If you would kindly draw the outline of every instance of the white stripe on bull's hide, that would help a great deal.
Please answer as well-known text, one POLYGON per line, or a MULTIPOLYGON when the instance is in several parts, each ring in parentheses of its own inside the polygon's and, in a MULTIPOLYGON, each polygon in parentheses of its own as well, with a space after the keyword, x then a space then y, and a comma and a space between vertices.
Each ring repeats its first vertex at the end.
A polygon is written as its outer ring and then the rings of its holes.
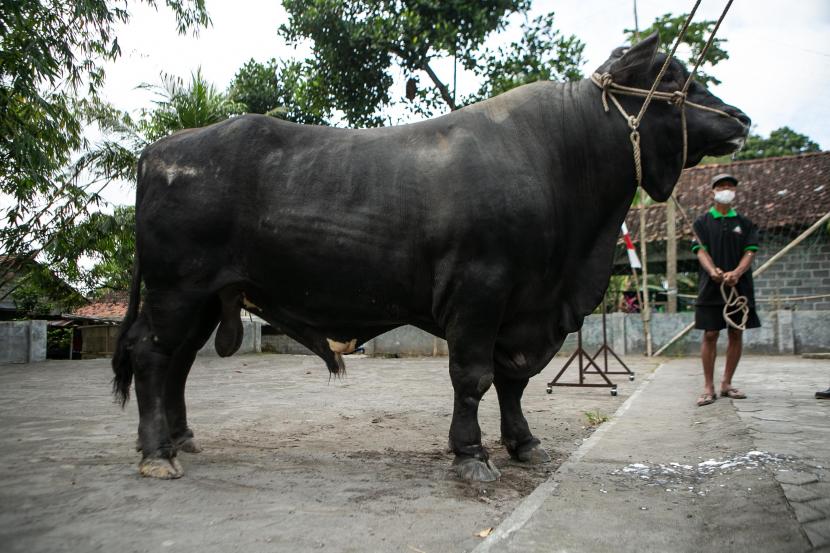
POLYGON ((172 185, 176 178, 183 177, 194 177, 199 175, 199 171, 197 168, 190 166, 183 166, 175 164, 165 166, 164 170, 167 180, 168 186, 172 185))

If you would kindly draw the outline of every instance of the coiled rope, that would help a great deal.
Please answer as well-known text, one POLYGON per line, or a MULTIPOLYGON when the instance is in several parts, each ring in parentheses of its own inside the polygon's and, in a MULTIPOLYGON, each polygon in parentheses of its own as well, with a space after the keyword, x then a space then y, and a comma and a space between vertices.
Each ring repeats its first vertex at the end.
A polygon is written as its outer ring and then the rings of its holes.
POLYGON ((749 314, 748 300, 746 296, 739 295, 735 286, 729 286, 723 281, 720 287, 721 294, 725 303, 723 310, 723 316, 726 323, 733 328, 741 331, 745 330, 749 314), (740 312, 740 321, 738 324, 731 318, 740 312), (730 289, 729 293, 725 292, 727 287, 730 289))

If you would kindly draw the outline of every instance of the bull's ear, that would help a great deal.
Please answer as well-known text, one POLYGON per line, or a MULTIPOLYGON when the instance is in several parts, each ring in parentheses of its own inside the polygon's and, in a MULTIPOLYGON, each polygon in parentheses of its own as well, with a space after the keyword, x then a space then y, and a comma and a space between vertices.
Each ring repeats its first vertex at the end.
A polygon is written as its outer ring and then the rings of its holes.
POLYGON ((658 33, 654 32, 646 38, 629 49, 617 60, 612 63, 609 69, 614 81, 620 83, 630 83, 639 76, 645 76, 650 68, 657 53, 660 42, 658 33))

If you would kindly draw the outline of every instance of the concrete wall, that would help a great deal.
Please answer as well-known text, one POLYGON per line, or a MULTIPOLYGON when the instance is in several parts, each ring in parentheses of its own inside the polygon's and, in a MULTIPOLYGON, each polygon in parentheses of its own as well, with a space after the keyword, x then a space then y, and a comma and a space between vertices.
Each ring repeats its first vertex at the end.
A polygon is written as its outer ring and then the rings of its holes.
MULTIPOLYGON (((746 331, 744 337, 744 352, 751 354, 795 354, 821 352, 830 352, 830 310, 808 311, 780 309, 758 312, 763 327, 746 331)), ((366 354, 381 356, 387 355, 416 356, 447 355, 447 342, 414 327, 404 326, 379 336, 363 345, 366 354)), ((645 345, 642 322, 639 314, 614 313, 607 316, 606 334, 608 345, 619 355, 645 353, 645 345)), ((655 313, 652 320, 653 348, 658 349, 694 320, 694 314, 689 312, 675 314, 655 313)), ((602 344, 602 315, 590 315, 583 326, 583 348, 593 354, 602 344)), ((310 352, 286 336, 263 336, 263 351, 279 353, 306 354, 310 352)), ((698 355, 703 331, 693 330, 666 351, 666 356, 698 355)), ((570 355, 577 347, 577 337, 575 333, 568 336, 559 354, 570 355)), ((726 351, 726 332, 722 332, 719 342, 719 350, 726 351)))
MULTIPOLYGON (((781 309, 759 311, 762 327, 744 332, 744 352, 752 354, 796 354, 816 352, 830 352, 830 310, 809 311, 781 309)), ((607 316, 607 333, 609 345, 619 354, 640 354, 645 352, 643 325, 639 314, 614 313, 607 316)), ((675 314, 657 313, 652 315, 651 327, 655 351, 667 343, 688 324, 694 321, 694 314, 689 312, 675 314)), ((664 352, 667 356, 694 355, 699 354, 702 331, 694 329, 664 352)), ((602 345, 601 315, 591 315, 586 320, 583 329, 583 348, 593 352, 602 345)), ((575 350, 576 345, 576 335, 570 335, 562 349, 562 353, 575 350)), ((719 351, 725 351, 727 340, 725 330, 719 340, 719 351)))
POLYGON ((25 363, 42 361, 46 359, 47 338, 47 323, 43 320, 30 320, 26 321, 18 321, 0 322, 0 363, 25 363))

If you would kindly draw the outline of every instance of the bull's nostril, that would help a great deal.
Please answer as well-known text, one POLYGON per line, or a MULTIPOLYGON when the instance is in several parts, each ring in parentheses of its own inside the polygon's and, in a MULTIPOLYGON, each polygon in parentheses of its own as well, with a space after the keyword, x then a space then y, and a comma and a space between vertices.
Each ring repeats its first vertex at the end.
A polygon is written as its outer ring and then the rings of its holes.
POLYGON ((734 113, 733 111, 733 116, 737 118, 744 126, 749 127, 751 126, 751 120, 747 115, 742 112, 736 109, 734 113))

